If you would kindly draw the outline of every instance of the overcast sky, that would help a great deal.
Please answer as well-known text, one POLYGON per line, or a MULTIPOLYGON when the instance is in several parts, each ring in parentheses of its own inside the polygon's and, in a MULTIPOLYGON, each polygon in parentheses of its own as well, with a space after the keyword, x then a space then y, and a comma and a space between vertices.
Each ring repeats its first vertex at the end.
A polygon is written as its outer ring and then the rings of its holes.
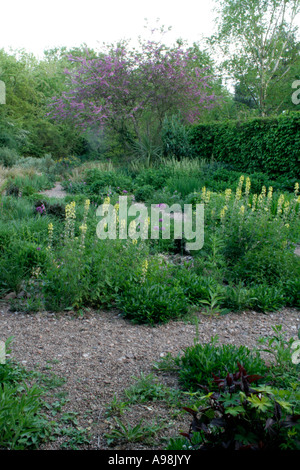
POLYGON ((103 42, 112 43, 124 38, 135 40, 139 35, 145 36, 146 17, 151 27, 159 17, 159 25, 172 28, 171 33, 167 33, 171 44, 178 38, 186 40, 191 44, 200 40, 203 36, 211 36, 214 26, 213 0, 184 0, 180 2, 173 0, 81 0, 54 0, 47 2, 40 0, 5 0, 0 7, 1 22, 0 29, 0 47, 17 49, 22 48, 37 55, 41 55, 45 49, 57 46, 77 46, 84 43, 91 47, 100 47, 103 42))

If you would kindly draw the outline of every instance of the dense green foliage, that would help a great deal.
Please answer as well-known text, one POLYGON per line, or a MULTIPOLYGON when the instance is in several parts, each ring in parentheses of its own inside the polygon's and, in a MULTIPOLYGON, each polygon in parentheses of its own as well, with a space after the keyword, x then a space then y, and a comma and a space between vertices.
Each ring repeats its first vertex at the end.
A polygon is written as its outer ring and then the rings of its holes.
MULTIPOLYGON (((19 295, 13 302, 13 308, 28 311, 44 308, 57 311, 69 308, 117 306, 124 316, 135 322, 156 324, 185 316, 195 308, 207 314, 224 313, 229 310, 255 309, 262 312, 273 311, 285 306, 299 307, 299 287, 300 259, 293 253, 295 244, 299 243, 299 185, 289 183, 290 192, 276 190, 272 187, 260 186, 260 182, 271 182, 257 173, 250 177, 211 165, 184 160, 180 162, 166 160, 164 165, 153 168, 136 167, 126 170, 103 164, 85 165, 69 171, 64 185, 70 193, 64 200, 52 200, 35 193, 50 181, 43 174, 35 178, 11 172, 6 184, 7 195, 2 196, 0 227, 0 290, 2 294, 14 291, 19 295), (120 195, 126 195, 130 206, 136 196, 149 210, 148 214, 151 220, 151 205, 176 203, 183 210, 185 204, 204 204, 205 243, 201 250, 186 252, 186 238, 174 240, 172 219, 170 238, 163 238, 163 218, 156 229, 158 237, 145 240, 99 239, 96 230, 100 218, 97 214, 97 206, 108 199, 117 209, 120 195), (176 262, 176 256, 190 255, 186 263, 176 262), (222 182, 222 170, 227 180, 222 182)), ((127 228, 135 217, 128 217, 127 228)))
MULTIPOLYGON (((39 60, 25 51, 16 51, 10 54, 0 49, 0 79, 6 84, 6 104, 0 107, 0 147, 10 148, 12 152, 27 156, 42 157, 50 152, 56 159, 66 157, 74 153, 80 155, 86 153, 88 145, 87 140, 75 130, 71 123, 58 123, 48 117, 49 105, 53 96, 64 89, 66 80, 63 71, 68 61, 67 56, 69 51, 64 48, 46 51, 43 59, 39 60)), ((6 164, 8 157, 3 158, 0 151, 0 164, 6 164)))
POLYGON ((228 164, 234 170, 248 172, 262 172, 269 175, 299 178, 300 172, 299 158, 300 138, 300 115, 297 111, 276 117, 256 118, 244 122, 238 121, 227 121, 219 123, 201 124, 194 126, 191 132, 191 140, 194 155, 199 158, 213 159, 228 164))

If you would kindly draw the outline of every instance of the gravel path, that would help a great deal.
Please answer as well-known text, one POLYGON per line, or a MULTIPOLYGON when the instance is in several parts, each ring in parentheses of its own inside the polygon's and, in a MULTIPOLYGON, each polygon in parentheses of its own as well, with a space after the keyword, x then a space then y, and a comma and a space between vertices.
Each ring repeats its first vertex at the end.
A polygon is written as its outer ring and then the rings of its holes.
MULTIPOLYGON (((142 325, 134 325, 121 317, 117 311, 88 311, 81 317, 77 317, 71 313, 56 315, 50 313, 24 314, 10 312, 7 304, 0 305, 0 339, 5 340, 13 335, 11 356, 29 369, 47 370, 50 364, 54 373, 67 379, 62 389, 68 392, 67 410, 79 413, 80 426, 88 427, 92 437, 89 449, 108 449, 104 433, 110 431, 111 423, 105 416, 105 407, 113 398, 115 393, 120 399, 125 388, 135 383, 133 377, 151 373, 158 374, 159 380, 167 385, 178 387, 176 375, 153 372, 153 364, 169 352, 174 356, 180 353, 187 347, 193 345, 196 337, 200 343, 208 342, 212 336, 218 335, 220 344, 246 345, 251 348, 257 346, 258 337, 273 335, 272 326, 281 324, 288 339, 292 337, 297 338, 297 333, 300 326, 300 311, 292 309, 266 315, 254 312, 234 313, 218 317, 198 316, 198 327, 194 323, 180 321, 154 327, 142 325)), ((166 414, 166 410, 161 408, 160 403, 149 406, 139 405, 131 409, 129 416, 131 422, 137 423, 142 417, 149 421, 166 414)), ((175 420, 166 435, 178 436, 181 429, 187 430, 190 422, 189 417, 185 415, 175 420)), ((114 448, 136 450, 146 448, 141 444, 126 444, 114 448)), ((45 447, 52 449, 60 448, 58 440, 45 447)))
POLYGON ((49 197, 58 198, 64 198, 67 194, 65 190, 63 188, 61 184, 62 183, 56 182, 54 187, 51 189, 40 192, 40 194, 42 194, 49 197))

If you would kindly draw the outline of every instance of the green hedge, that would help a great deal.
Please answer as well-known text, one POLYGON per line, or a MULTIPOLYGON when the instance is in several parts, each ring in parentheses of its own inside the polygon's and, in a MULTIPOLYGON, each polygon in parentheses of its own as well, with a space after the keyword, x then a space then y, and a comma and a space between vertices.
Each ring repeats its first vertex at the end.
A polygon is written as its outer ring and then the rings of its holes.
POLYGON ((212 157, 216 160, 229 164, 234 170, 252 172, 263 172, 273 176, 285 175, 297 179, 300 175, 300 112, 293 112, 285 115, 263 118, 255 118, 244 122, 234 121, 217 122, 193 126, 191 130, 191 141, 194 155, 208 159, 212 157))

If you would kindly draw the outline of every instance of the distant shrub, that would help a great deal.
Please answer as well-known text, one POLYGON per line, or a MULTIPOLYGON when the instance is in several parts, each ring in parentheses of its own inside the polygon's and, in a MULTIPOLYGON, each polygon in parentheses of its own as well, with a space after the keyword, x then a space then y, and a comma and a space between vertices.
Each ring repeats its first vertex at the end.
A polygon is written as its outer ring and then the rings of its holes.
POLYGON ((149 199, 152 195, 154 190, 152 186, 150 185, 145 185, 135 190, 134 194, 135 196, 135 200, 139 202, 140 201, 145 201, 149 199))
POLYGON ((0 165, 2 165, 5 167, 11 167, 15 165, 17 161, 18 157, 18 153, 17 152, 15 149, 11 149, 7 147, 0 147, 0 165))
POLYGON ((167 117, 164 119, 161 134, 163 145, 163 155, 168 156, 174 157, 179 160, 186 157, 191 157, 193 150, 190 141, 190 135, 189 137, 190 130, 187 126, 183 125, 181 121, 179 116, 173 115, 171 118, 167 117))

